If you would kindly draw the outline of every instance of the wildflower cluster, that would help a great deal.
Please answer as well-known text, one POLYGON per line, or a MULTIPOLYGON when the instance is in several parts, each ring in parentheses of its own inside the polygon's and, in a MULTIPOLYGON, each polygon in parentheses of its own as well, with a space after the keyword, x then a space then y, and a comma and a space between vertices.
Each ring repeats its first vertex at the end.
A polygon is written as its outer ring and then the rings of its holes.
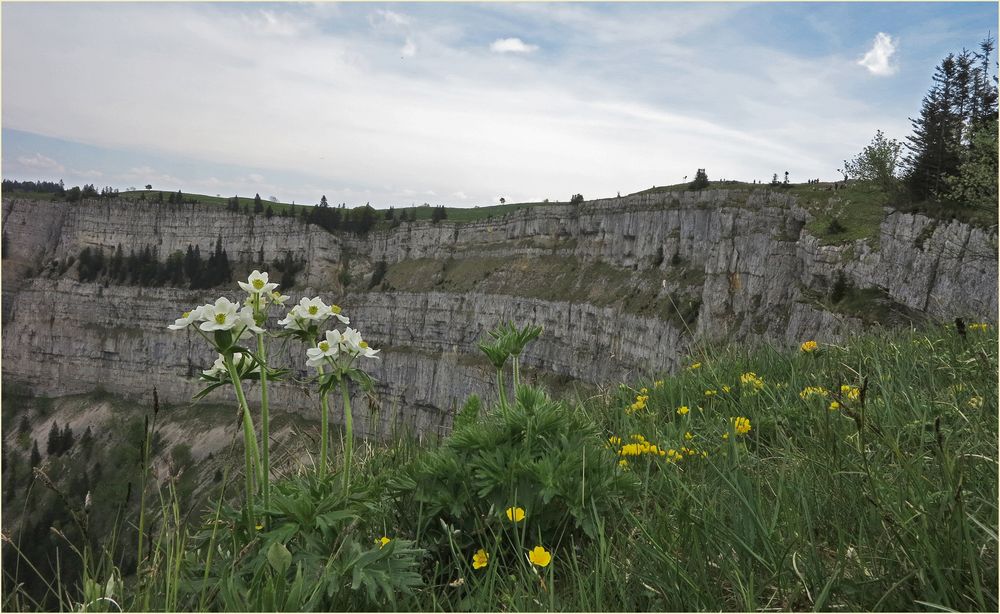
POLYGON ((626 409, 626 414, 630 415, 642 410, 646 409, 649 397, 647 388, 641 388, 640 394, 636 395, 634 402, 629 405, 626 409))
POLYGON ((968 331, 985 331, 989 330, 989 323, 972 323, 967 326, 968 331))
POLYGON ((752 429, 751 424, 749 419, 741 416, 742 417, 731 417, 730 420, 734 430, 739 435, 745 435, 752 429))
POLYGON ((630 439, 634 442, 622 445, 618 452, 619 456, 631 456, 654 455, 664 456, 665 452, 654 444, 650 443, 645 437, 640 434, 633 434, 630 439))
POLYGON ((752 372, 742 373, 740 377, 740 381, 744 388, 750 392, 755 393, 763 389, 765 385, 764 380, 756 375, 758 374, 752 372))
POLYGON ((860 390, 858 387, 847 385, 842 385, 840 390, 842 398, 852 401, 857 401, 860 397, 860 390))
POLYGON ((813 396, 820 397, 826 397, 829 395, 829 391, 823 387, 813 386, 807 386, 798 394, 802 400, 807 400, 813 396))
MULTIPOLYGON (((551 553, 542 546, 538 545, 526 553, 526 557, 531 564, 538 567, 547 567, 550 563, 552 559, 551 553)), ((490 556, 486 549, 480 548, 473 554, 472 561, 472 567, 476 570, 489 566, 490 556)))

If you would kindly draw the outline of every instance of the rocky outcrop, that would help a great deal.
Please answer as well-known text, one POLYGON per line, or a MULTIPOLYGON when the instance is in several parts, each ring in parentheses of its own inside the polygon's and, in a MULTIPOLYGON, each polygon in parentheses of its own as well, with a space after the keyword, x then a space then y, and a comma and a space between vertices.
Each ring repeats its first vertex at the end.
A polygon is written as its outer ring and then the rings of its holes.
MULTIPOLYGON (((946 319, 958 316, 997 322, 997 232, 888 210, 877 238, 829 246, 805 230, 812 215, 785 192, 723 190, 634 195, 573 205, 547 204, 476 222, 407 223, 361 237, 327 232, 295 218, 249 216, 209 206, 96 201, 77 204, 3 200, 3 229, 8 244, 3 273, 3 374, 49 395, 83 392, 98 386, 124 393, 145 394, 154 384, 166 401, 182 403, 198 390, 196 375, 214 359, 198 336, 165 330, 181 310, 236 291, 151 288, 75 281, 74 269, 59 270, 85 247, 127 251, 153 245, 161 259, 192 244, 208 254, 218 242, 245 270, 289 256, 305 264, 292 297, 318 294, 341 305, 374 346, 385 348, 373 368, 378 394, 361 414, 359 430, 374 435, 402 425, 425 433, 447 427, 451 415, 469 393, 494 396, 492 372, 475 345, 500 320, 540 324, 546 331, 522 359, 534 372, 600 385, 676 368, 695 342, 731 341, 793 344, 809 338, 832 342, 878 319, 879 309, 846 308, 829 300, 835 286, 877 299, 892 312, 946 319), (370 278, 381 266, 386 282, 370 278)), ((271 398, 284 409, 314 416, 316 401, 301 382, 277 383, 271 398)), ((295 342, 274 345, 274 359, 304 378, 304 349, 295 342)))

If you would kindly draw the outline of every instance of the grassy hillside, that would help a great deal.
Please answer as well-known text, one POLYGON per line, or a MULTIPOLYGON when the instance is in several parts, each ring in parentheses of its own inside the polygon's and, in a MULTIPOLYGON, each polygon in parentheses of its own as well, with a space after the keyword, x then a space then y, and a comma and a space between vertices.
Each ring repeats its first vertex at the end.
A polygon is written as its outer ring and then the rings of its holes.
MULTIPOLYGON (((701 349, 679 374, 624 383, 588 398, 549 399, 542 391, 523 387, 508 403, 470 398, 449 438, 420 445, 408 438, 361 446, 349 492, 343 492, 339 457, 324 478, 308 463, 274 484, 272 509, 258 510, 259 530, 247 533, 240 510, 240 458, 234 457, 209 504, 185 526, 170 502, 179 496, 169 481, 147 491, 147 552, 137 577, 93 549, 86 586, 64 587, 57 600, 67 610, 106 596, 127 610, 358 609, 589 611, 708 610, 936 610, 997 611, 997 335, 990 327, 970 326, 960 332, 952 325, 913 331, 875 333, 842 346, 808 345, 796 352, 701 349)), ((33 604, 6 576, 5 609, 32 609, 33 604)), ((122 520, 121 535, 135 533, 136 518, 122 520)), ((63 561, 76 556, 65 541, 60 544, 63 561)))

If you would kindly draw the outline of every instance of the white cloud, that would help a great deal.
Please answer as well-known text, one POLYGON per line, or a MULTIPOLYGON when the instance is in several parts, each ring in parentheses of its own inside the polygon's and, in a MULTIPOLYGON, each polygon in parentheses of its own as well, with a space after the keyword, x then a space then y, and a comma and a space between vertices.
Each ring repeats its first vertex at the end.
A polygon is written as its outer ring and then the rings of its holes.
POLYGON ((405 57, 412 57, 416 54, 417 50, 416 45, 412 39, 408 37, 406 40, 405 45, 401 48, 400 53, 405 57))
POLYGON ((52 159, 39 153, 29 156, 21 156, 16 159, 24 167, 40 171, 46 171, 63 172, 65 167, 52 159))
POLYGON ((103 172, 94 169, 86 170, 70 169, 70 174, 80 177, 87 178, 99 178, 103 176, 103 172))
POLYGON ((493 42, 490 46, 491 51, 498 53, 529 53, 537 50, 539 46, 525 43, 519 38, 514 37, 510 38, 499 39, 493 42))
POLYGON ((868 69, 871 74, 878 76, 888 76, 894 74, 899 68, 895 65, 890 63, 897 47, 897 41, 887 34, 879 31, 874 40, 872 47, 858 63, 868 69))
MULTIPOLYGON (((712 178, 770 179, 771 173, 789 170, 793 179, 832 175, 839 162, 879 127, 894 134, 891 116, 907 117, 851 94, 851 84, 865 82, 850 59, 798 55, 762 46, 742 45, 738 57, 725 45, 707 45, 705 33, 724 31, 732 8, 685 5, 611 11, 576 4, 494 6, 487 10, 519 16, 534 27, 516 31, 530 41, 544 31, 566 31, 544 62, 511 62, 506 54, 538 49, 519 38, 496 40, 505 49, 490 53, 471 34, 482 31, 475 12, 467 19, 444 10, 435 19, 348 7, 337 9, 360 23, 327 28, 313 23, 297 36, 247 36, 246 19, 269 28, 261 9, 228 4, 226 9, 195 4, 87 4, 54 9, 41 3, 4 6, 3 126, 116 150, 147 151, 157 158, 131 157, 128 181, 172 189, 203 185, 214 194, 278 194, 284 200, 314 203, 325 193, 331 203, 398 205, 433 190, 440 204, 485 205, 500 193, 511 203, 539 195, 566 201, 574 192, 597 198, 662 185, 705 166, 712 178), (399 62, 404 42, 419 50, 420 62, 399 62), (162 162, 163 158, 198 163, 196 171, 162 162), (253 91, 250 100, 236 93, 253 91)), ((71 166, 102 169, 109 178, 123 177, 124 168, 103 167, 41 150, 71 166)), ((295 9, 275 8, 273 14, 299 19, 295 9)))
POLYGON ((400 27, 408 25, 410 22, 406 16, 387 9, 378 9, 369 15, 369 23, 374 27, 400 27))

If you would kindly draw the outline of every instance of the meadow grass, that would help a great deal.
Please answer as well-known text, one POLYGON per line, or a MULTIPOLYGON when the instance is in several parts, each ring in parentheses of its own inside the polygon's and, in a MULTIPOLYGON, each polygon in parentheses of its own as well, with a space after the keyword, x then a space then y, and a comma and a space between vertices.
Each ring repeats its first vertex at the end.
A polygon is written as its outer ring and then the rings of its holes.
MULTIPOLYGON (((324 478, 307 466, 274 484, 275 504, 260 512, 269 525, 250 535, 230 502, 238 488, 216 493, 195 525, 181 523, 172 482, 151 485, 147 548, 137 575, 125 577, 94 547, 83 588, 58 586, 62 609, 113 610, 105 595, 126 610, 345 609, 588 611, 706 610, 997 611, 997 338, 994 327, 968 329, 963 337, 950 325, 917 330, 876 332, 841 345, 821 344, 811 352, 701 348, 676 374, 620 384, 586 398, 556 401, 525 387, 503 407, 486 398, 482 415, 469 417, 449 437, 420 444, 405 435, 358 446, 350 495, 342 492, 338 457, 324 478), (526 509, 523 522, 505 521, 502 500, 526 509), (525 555, 539 545, 553 557, 546 567, 531 563, 525 555), (473 566, 479 548, 489 553, 488 565, 473 566), (437 470, 445 477, 412 486, 437 470)), ((32 610, 31 600, 7 597, 5 606, 32 610)), ((238 462, 222 483, 240 483, 238 462)), ((130 519, 118 533, 135 531, 130 519)))

